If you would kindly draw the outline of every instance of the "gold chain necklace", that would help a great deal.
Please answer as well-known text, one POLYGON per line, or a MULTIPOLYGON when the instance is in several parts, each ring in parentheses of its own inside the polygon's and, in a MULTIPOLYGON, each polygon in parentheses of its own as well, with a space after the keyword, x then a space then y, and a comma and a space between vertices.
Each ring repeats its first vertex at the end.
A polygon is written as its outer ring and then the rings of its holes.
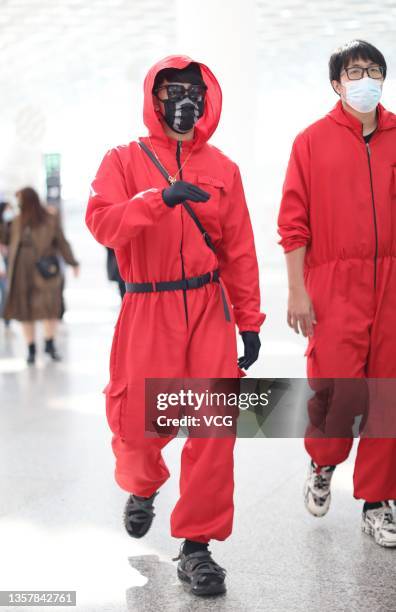
MULTIPOLYGON (((176 176, 177 177, 189 159, 193 151, 192 152, 192 148, 189 154, 188 154, 186 158, 177 171, 173 176, 171 175, 168 176, 168 180, 171 185, 173 185, 177 180, 176 176)), ((148 137, 150 144, 151 148, 159 164, 163 167, 164 167, 157 154, 152 144, 150 136, 148 137)))

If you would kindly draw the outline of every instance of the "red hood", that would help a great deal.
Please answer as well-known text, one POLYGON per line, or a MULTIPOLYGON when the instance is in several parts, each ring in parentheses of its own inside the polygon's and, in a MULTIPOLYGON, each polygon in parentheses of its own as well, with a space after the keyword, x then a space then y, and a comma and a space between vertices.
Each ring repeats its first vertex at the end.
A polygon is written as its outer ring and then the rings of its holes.
POLYGON ((204 81, 208 88, 206 95, 204 114, 197 122, 194 129, 194 138, 192 143, 194 148, 201 146, 210 138, 215 131, 219 122, 222 108, 222 94, 220 86, 216 78, 207 66, 187 56, 181 55, 172 55, 166 57, 155 64, 147 73, 144 83, 144 105, 143 116, 144 122, 148 129, 150 137, 154 137, 164 141, 169 142, 169 138, 165 133, 159 118, 153 106, 153 101, 152 90, 156 74, 161 70, 165 68, 175 68, 180 69, 185 67, 192 62, 198 63, 200 67, 204 81))
MULTIPOLYGON (((351 128, 361 134, 362 130, 362 124, 355 116, 345 110, 340 99, 328 114, 329 117, 338 123, 351 128)), ((396 115, 384 108, 384 106, 379 103, 377 106, 378 114, 378 128, 381 130, 396 128, 396 115)))

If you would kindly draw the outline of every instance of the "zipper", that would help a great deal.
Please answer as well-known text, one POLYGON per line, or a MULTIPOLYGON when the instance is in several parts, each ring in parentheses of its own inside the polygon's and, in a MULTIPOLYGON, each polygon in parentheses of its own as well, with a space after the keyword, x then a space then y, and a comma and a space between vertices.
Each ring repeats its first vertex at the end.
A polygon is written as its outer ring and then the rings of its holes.
MULTIPOLYGON (((182 278, 185 279, 185 274, 183 254, 183 207, 184 206, 180 205, 180 210, 182 230, 182 235, 180 243, 180 253, 182 273, 182 278)), ((182 141, 178 139, 177 143, 176 154, 176 159, 179 172, 179 176, 180 180, 183 180, 182 174, 181 163, 181 157, 182 141)), ((184 287, 183 291, 184 309, 185 310, 186 324, 188 327, 188 319, 187 296, 187 291, 184 287)))
POLYGON ((374 288, 376 288, 377 265, 378 249, 378 234, 376 214, 374 194, 373 185, 372 173, 371 160, 371 151, 369 143, 365 143, 366 147, 368 164, 369 168, 370 182, 371 196, 372 200, 373 216, 374 225, 375 241, 374 266, 374 288))

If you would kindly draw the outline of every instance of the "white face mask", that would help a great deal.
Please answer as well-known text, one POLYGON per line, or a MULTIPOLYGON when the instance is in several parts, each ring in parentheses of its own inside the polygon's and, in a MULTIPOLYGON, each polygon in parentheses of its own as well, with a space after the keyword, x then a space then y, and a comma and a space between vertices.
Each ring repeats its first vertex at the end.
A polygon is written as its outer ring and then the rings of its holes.
POLYGON ((9 208, 7 208, 3 213, 3 221, 6 223, 11 222, 14 218, 15 217, 15 213, 13 209, 9 208))
POLYGON ((376 107, 382 95, 382 81, 374 78, 366 77, 355 81, 349 80, 342 83, 345 89, 345 101, 355 110, 362 113, 367 113, 373 111, 376 107))

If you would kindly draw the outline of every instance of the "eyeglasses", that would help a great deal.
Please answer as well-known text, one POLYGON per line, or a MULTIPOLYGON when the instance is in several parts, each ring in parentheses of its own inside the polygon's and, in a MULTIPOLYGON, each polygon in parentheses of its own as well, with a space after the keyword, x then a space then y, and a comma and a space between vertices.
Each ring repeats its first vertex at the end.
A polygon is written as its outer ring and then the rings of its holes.
POLYGON ((154 94, 158 96, 158 92, 164 89, 166 89, 169 100, 176 102, 180 101, 186 97, 189 97, 193 102, 197 102, 201 100, 205 95, 207 88, 207 86, 203 84, 201 85, 196 85, 192 84, 187 87, 182 84, 171 83, 171 84, 164 85, 159 87, 154 90, 154 94))
POLYGON ((370 66, 366 68, 361 67, 357 66, 353 66, 345 69, 341 73, 345 72, 349 80, 358 80, 363 78, 365 71, 369 77, 375 79, 379 79, 383 78, 384 72, 384 66, 370 66))

